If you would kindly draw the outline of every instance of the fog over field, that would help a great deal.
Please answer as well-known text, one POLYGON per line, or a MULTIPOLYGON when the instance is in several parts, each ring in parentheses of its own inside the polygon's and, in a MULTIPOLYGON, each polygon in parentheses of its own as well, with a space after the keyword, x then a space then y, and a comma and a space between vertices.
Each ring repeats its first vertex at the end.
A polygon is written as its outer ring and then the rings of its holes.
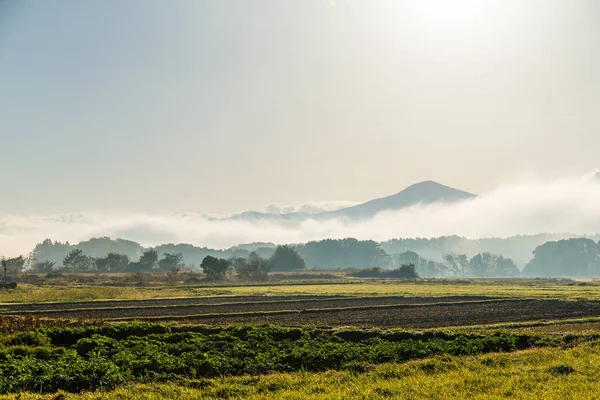
MULTIPOLYGON (((216 248, 224 248, 243 243, 262 241, 278 243, 299 243, 318 239, 351 237, 381 241, 402 237, 436 237, 446 235, 458 235, 470 238, 501 237, 523 234, 550 233, 595 234, 600 232, 600 183, 597 170, 580 177, 558 179, 551 181, 530 179, 503 185, 488 193, 483 193, 475 198, 450 204, 439 203, 413 206, 392 212, 381 212, 371 219, 356 221, 339 218, 320 220, 309 218, 298 220, 228 220, 200 214, 158 215, 114 213, 108 214, 88 213, 48 216, 4 216, 0 218, 0 237, 6 255, 28 253, 35 244, 47 238, 71 243, 99 236, 120 237, 136 241, 148 247, 164 243, 185 243, 216 248)), ((291 206, 268 206, 267 211, 330 210, 353 204, 353 202, 325 202, 322 208, 317 201, 305 206, 298 204, 291 206)))

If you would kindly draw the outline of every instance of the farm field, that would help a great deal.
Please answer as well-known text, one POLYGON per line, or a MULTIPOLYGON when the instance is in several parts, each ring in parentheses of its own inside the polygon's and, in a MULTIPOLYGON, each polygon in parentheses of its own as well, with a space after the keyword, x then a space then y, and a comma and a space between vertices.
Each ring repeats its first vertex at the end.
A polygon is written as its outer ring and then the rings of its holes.
POLYGON ((357 280, 338 282, 321 281, 317 282, 273 282, 254 284, 175 285, 114 285, 103 282, 101 276, 97 278, 86 277, 82 284, 75 281, 60 281, 51 283, 29 284, 20 284, 18 289, 13 291, 0 291, 0 303, 73 302, 91 302, 103 300, 136 300, 189 297, 242 296, 385 296, 431 297, 464 296, 548 298, 579 299, 600 299, 600 282, 587 280, 555 279, 496 279, 428 280, 407 281, 397 280, 357 280))
POLYGON ((154 318, 179 319, 194 316, 193 318, 212 317, 216 315, 232 317, 249 314, 263 315, 269 313, 280 315, 288 312, 292 314, 319 312, 327 313, 338 310, 351 310, 378 309, 404 305, 406 309, 428 304, 449 304, 469 302, 502 302, 515 301, 510 299, 491 300, 486 298, 472 297, 415 298, 394 296, 376 297, 300 297, 296 296, 252 297, 236 297, 190 298, 186 299, 145 301, 138 304, 134 300, 115 304, 100 302, 83 304, 79 303, 36 304, 0 306, 0 314, 12 314, 48 317, 98 319, 116 319, 154 318))
POLYGON ((38 287, 54 293, 55 302, 36 301, 33 286, 0 293, 4 300, 0 307, 0 394, 12 398, 205 398, 210 399, 341 398, 538 398, 542 390, 546 398, 582 398, 600 388, 595 378, 600 372, 600 288, 596 283, 565 280, 467 280, 416 282, 360 282, 330 285, 312 282, 290 286, 275 284, 156 288, 138 287, 117 288, 105 298, 87 298, 82 292, 101 290, 102 286, 38 287), (59 297, 57 293, 72 293, 79 290, 79 297, 59 297), (125 296, 114 298, 113 294, 122 289, 125 296), (153 291, 167 296, 147 296, 153 291), (10 295, 22 296, 15 302, 10 295))
POLYGON ((205 324, 220 324, 243 323, 262 324, 266 323, 290 326, 300 325, 423 328, 525 321, 534 320, 575 318, 600 316, 600 301, 578 300, 463 297, 403 297, 397 296, 363 297, 249 297, 238 297, 188 298, 188 299, 128 301, 117 303, 112 302, 9 305, 0 306, 0 315, 7 315, 118 321, 146 320, 159 322, 170 321, 193 321, 205 324))

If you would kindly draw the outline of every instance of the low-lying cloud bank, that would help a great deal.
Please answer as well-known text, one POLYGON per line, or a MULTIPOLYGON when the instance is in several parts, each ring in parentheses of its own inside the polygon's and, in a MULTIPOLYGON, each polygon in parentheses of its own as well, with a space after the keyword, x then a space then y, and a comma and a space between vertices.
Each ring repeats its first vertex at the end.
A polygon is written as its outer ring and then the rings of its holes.
POLYGON ((330 201, 314 202, 309 202, 287 205, 281 205, 276 203, 272 203, 265 206, 263 210, 265 213, 278 214, 296 213, 313 214, 322 212, 333 211, 359 204, 358 202, 348 201, 330 201))
POLYGON ((267 221, 211 220, 205 216, 193 214, 177 215, 123 215, 78 214, 54 216, 0 216, 0 253, 9 256, 28 253, 35 244, 46 238, 73 243, 99 236, 121 237, 137 241, 146 246, 172 242, 183 242, 201 246, 223 248, 242 243, 265 241, 280 243, 297 243, 326 238, 354 237, 381 241, 401 237, 435 237, 455 234, 471 238, 490 237, 504 237, 523 234, 570 232, 580 234, 594 234, 600 232, 600 182, 593 173, 581 178, 550 181, 531 181, 509 184, 474 199, 452 204, 419 205, 394 212, 385 212, 368 221, 356 222, 341 220, 267 221))

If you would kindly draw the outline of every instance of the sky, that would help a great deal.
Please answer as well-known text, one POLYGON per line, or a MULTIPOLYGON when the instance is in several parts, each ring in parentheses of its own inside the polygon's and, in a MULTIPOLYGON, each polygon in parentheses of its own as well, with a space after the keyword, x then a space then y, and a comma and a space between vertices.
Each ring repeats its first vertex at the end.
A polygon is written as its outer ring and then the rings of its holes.
POLYGON ((421 0, 251 1, 155 0, 0 0, 0 218, 43 216, 63 213, 222 214, 261 209, 266 205, 340 201, 351 203, 396 193, 412 183, 431 179, 473 193, 490 193, 503 184, 531 177, 546 179, 586 173, 599 165, 600 135, 600 2, 593 0, 421 0))

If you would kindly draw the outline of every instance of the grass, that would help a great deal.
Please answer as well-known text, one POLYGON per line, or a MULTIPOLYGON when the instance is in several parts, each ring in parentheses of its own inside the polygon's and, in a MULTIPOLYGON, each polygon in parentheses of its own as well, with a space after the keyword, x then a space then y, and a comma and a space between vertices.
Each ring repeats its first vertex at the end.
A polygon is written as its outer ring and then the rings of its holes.
POLYGON ((54 286, 48 287, 44 286, 23 284, 19 286, 16 290, 0 290, 0 303, 27 303, 50 302, 76 302, 119 299, 147 299, 169 297, 178 297, 186 294, 179 289, 166 287, 141 288, 135 287, 103 286, 54 286))
POLYGON ((475 356, 441 356, 399 364, 366 365, 352 370, 319 372, 275 373, 259 376, 224 377, 211 379, 190 380, 178 383, 132 384, 123 386, 112 391, 77 394, 61 393, 49 395, 24 394, 10 395, 7 399, 164 399, 226 399, 230 398, 261 399, 385 399, 393 398, 414 399, 497 399, 509 398, 530 399, 593 399, 600 390, 600 382, 597 378, 600 368, 600 348, 595 344, 584 344, 574 348, 564 349, 535 349, 513 353, 491 354, 475 356))
POLYGON ((462 281, 450 280, 417 281, 413 282, 401 281, 370 281, 355 283, 327 284, 301 283, 292 285, 282 284, 193 286, 101 286, 93 285, 55 284, 51 286, 26 284, 20 285, 17 290, 0 290, 0 303, 67 302, 124 299, 144 299, 174 297, 257 295, 313 295, 380 296, 393 295, 413 297, 470 296, 483 296, 517 298, 600 299, 600 284, 584 282, 577 282, 570 280, 547 280, 537 279, 525 280, 471 279, 462 281))
POLYGON ((300 295, 304 294, 323 295, 378 296, 385 295, 393 295, 413 297, 470 296, 523 297, 573 299, 600 299, 600 286, 593 284, 580 285, 571 281, 533 280, 520 280, 513 283, 509 280, 478 280, 474 279, 461 282, 452 281, 404 282, 400 281, 380 282, 366 282, 354 284, 332 285, 256 286, 240 286, 221 289, 230 295, 268 294, 273 295, 300 295))

